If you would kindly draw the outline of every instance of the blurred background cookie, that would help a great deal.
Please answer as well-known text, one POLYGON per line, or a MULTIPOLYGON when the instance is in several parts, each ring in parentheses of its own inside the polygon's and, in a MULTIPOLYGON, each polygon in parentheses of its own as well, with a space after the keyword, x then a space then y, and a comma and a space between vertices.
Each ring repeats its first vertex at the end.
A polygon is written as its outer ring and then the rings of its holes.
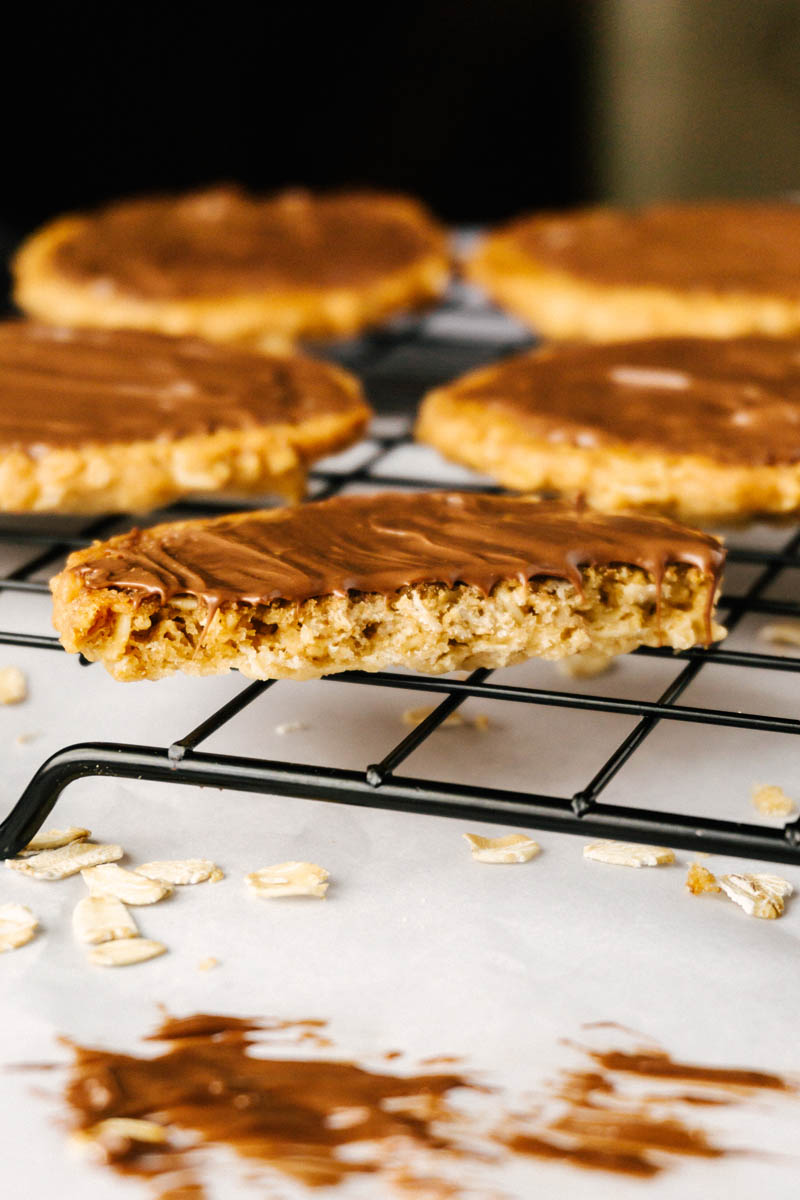
POLYGON ((727 337, 751 333, 785 335, 800 332, 800 206, 788 202, 730 203, 712 201, 688 204, 664 204, 636 209, 601 208, 558 215, 534 215, 520 218, 487 237, 464 267, 468 278, 484 286, 491 296, 547 337, 601 341, 678 335, 727 337))
POLYGON ((180 497, 200 492, 275 493, 294 501, 303 494, 308 463, 359 438, 370 416, 357 380, 340 368, 300 356, 263 354, 141 331, 70 330, 24 322, 0 322, 0 512, 68 512, 145 511, 180 497))
POLYGON ((316 195, 306 191, 289 191, 270 197, 256 197, 232 185, 185 195, 125 200, 88 214, 62 217, 45 226, 22 246, 14 262, 16 303, 38 319, 66 325, 145 329, 271 348, 295 341, 352 335, 394 314, 426 304, 442 294, 450 274, 444 232, 417 201, 401 196, 362 192, 316 195))
POLYGON ((752 337, 726 340, 686 338, 599 345, 563 345, 516 356, 431 392, 422 404, 416 436, 435 446, 447 457, 487 473, 508 487, 520 490, 546 489, 570 496, 580 495, 601 511, 640 509, 671 513, 689 519, 748 519, 757 515, 787 515, 800 511, 800 340, 752 337))

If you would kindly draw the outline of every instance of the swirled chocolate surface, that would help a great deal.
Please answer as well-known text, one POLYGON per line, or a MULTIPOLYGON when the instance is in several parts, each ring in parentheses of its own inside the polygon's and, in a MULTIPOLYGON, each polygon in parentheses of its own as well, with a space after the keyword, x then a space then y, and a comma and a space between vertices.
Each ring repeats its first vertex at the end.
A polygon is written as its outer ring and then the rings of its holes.
POLYGON ((225 602, 269 603, 276 600, 303 601, 318 596, 358 591, 391 594, 405 586, 428 582, 472 585, 487 593, 501 580, 551 577, 566 579, 581 587, 581 568, 625 563, 643 568, 659 583, 669 563, 689 564, 717 577, 725 557, 718 539, 665 520, 635 516, 600 515, 573 505, 514 497, 451 493, 381 493, 376 495, 339 497, 294 508, 158 526, 99 543, 84 562, 71 568, 88 588, 126 588, 165 599, 186 594, 203 598, 212 609, 225 602))
POLYGON ((800 340, 745 337, 721 340, 693 338, 641 340, 627 343, 564 346, 514 357, 488 371, 476 372, 446 390, 454 400, 478 403, 507 413, 534 435, 552 442, 584 447, 622 443, 655 452, 698 455, 729 464, 768 465, 800 461, 800 340))
POLYGON ((623 287, 645 285, 703 292, 774 294, 800 299, 800 205, 777 202, 711 202, 657 205, 636 209, 599 209, 580 211, 562 216, 523 217, 502 231, 512 238, 518 249, 537 263, 598 283, 623 287))
POLYGON ((246 429, 275 424, 294 425, 321 415, 368 413, 355 384, 350 389, 340 372, 312 359, 249 353, 195 340, 135 331, 67 330, 23 322, 0 322, 0 450, 21 449, 32 453, 54 447, 72 447, 89 443, 129 443, 143 440, 171 439, 212 433, 220 429, 246 429))
POLYGON ((81 218, 70 235, 55 248, 54 262, 62 273, 82 282, 98 282, 120 293, 152 299, 191 298, 358 286, 404 269, 433 252, 444 253, 443 235, 421 206, 406 198, 367 193, 317 194, 293 190, 270 198, 252 196, 237 187, 221 187, 183 196, 165 196, 123 201, 81 218))

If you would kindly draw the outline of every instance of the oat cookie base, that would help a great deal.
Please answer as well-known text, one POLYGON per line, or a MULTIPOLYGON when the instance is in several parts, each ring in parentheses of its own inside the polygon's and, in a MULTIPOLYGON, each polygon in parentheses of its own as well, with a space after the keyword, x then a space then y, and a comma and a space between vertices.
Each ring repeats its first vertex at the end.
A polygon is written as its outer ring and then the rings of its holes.
POLYGON ((800 511, 800 464, 764 465, 731 465, 694 454, 681 455, 631 449, 622 444, 585 447, 555 443, 533 435, 510 414, 490 409, 476 402, 454 398, 445 387, 428 394, 421 408, 416 429, 417 438, 436 447, 446 457, 489 475, 508 488, 523 492, 547 490, 568 498, 582 496, 594 510, 611 513, 635 510, 668 515, 690 522, 743 522, 759 516, 789 517, 800 511))
POLYGON ((359 286, 282 291, 184 299, 147 299, 117 294, 101 287, 101 281, 87 284, 69 279, 56 267, 54 255, 61 242, 68 241, 83 224, 82 217, 70 216, 58 219, 34 235, 21 247, 13 263, 15 302, 24 312, 46 322, 71 327, 130 328, 176 335, 196 335, 212 341, 231 343, 260 350, 279 351, 291 348, 299 339, 325 339, 350 336, 399 312, 416 309, 436 300, 446 288, 450 274, 449 256, 444 242, 406 267, 359 286))
POLYGON ((467 278, 483 287, 495 301, 548 338, 602 342, 673 336, 731 337, 758 333, 773 336, 787 336, 800 332, 800 302, 778 295, 704 291, 688 292, 650 286, 616 286, 596 284, 538 262, 520 249, 512 234, 499 233, 488 237, 463 268, 467 278))
MULTIPOLYGON (((567 581, 550 578, 502 581, 487 595, 472 585, 416 584, 389 594, 353 592, 343 595, 326 595, 300 602, 222 603, 209 619, 204 600, 182 595, 162 603, 156 595, 139 600, 126 588, 89 589, 71 569, 93 555, 92 547, 71 555, 67 569, 50 581, 54 599, 54 624, 66 649, 102 663, 119 680, 157 679, 180 671, 195 675, 221 674, 235 668, 252 679, 292 678, 307 679, 347 670, 376 671, 400 664, 429 675, 480 667, 499 668, 533 657, 558 659, 591 649, 614 656, 644 645, 665 644, 682 650, 705 640, 714 580, 694 566, 670 565, 663 575, 660 604, 654 579, 638 567, 586 568, 581 591, 567 581)), ((713 624, 712 636, 719 639, 725 631, 713 624)))

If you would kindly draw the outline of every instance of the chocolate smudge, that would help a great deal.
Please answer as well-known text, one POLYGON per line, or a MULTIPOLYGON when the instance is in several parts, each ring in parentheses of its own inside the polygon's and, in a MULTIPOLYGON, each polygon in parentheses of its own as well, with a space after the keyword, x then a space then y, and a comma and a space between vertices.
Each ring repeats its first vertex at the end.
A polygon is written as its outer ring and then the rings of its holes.
MULTIPOLYGON (((758 1153, 755 1148, 725 1146, 716 1132, 698 1125, 698 1108, 741 1105, 770 1096, 776 1101, 795 1101, 800 1094, 797 1081, 772 1072, 681 1061, 652 1044, 634 1049, 577 1047, 585 1065, 560 1073, 539 1098, 522 1104, 465 1072, 421 1071, 405 1076, 339 1059, 306 1057, 308 1034, 321 1036, 326 1022, 226 1017, 212 1013, 167 1019, 146 1041, 159 1047, 152 1057, 69 1044, 74 1058, 64 1092, 73 1130, 97 1157, 117 1172, 162 1184, 159 1200, 206 1200, 202 1176, 204 1149, 226 1146, 249 1163, 260 1185, 287 1178, 310 1189, 343 1185, 354 1175, 371 1177, 382 1195, 393 1190, 427 1198, 471 1195, 463 1176, 502 1163, 507 1155, 644 1179, 656 1177, 676 1162, 758 1153), (99 1124, 120 1116, 157 1122, 167 1133, 163 1146, 137 1142, 99 1124), (461 1089, 462 1100, 482 1092, 489 1114, 453 1097, 461 1089), (267 1055, 268 1046, 281 1047, 282 1057, 267 1055)), ((446 1054, 427 1063, 458 1061, 446 1054)))

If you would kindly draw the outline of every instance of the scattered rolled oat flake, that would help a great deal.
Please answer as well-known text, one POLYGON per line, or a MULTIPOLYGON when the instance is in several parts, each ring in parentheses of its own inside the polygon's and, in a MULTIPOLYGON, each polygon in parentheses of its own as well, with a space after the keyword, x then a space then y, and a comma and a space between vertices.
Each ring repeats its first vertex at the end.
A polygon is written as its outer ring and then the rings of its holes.
POLYGON ((778 785, 756 785, 752 791, 752 802, 755 808, 762 814, 776 816, 789 816, 793 814, 796 806, 793 800, 778 785))
POLYGON ((94 965, 110 967, 132 965, 157 957, 166 952, 166 946, 159 941, 138 937, 133 937, 109 941, 95 947, 89 952, 88 959, 94 965))
POLYGON ((539 844, 528 836, 520 834, 511 834, 495 838, 489 838, 470 833, 464 833, 463 836, 471 848, 472 856, 476 861, 499 864, 523 863, 530 860, 541 851, 539 844))
POLYGON ((297 720, 278 724, 274 728, 275 733, 282 736, 287 734, 306 730, 309 727, 304 722, 297 720))
POLYGON ((759 639, 775 644, 800 646, 800 621, 789 620, 765 624, 758 632, 759 639))
POLYGON ((38 920, 27 906, 16 903, 8 903, 0 905, 0 953, 18 948, 31 941, 38 926, 38 920))
POLYGON ((205 859, 188 859, 184 860, 163 860, 143 864, 134 868, 134 873, 152 880, 180 886, 196 884, 208 881, 217 882, 224 877, 224 873, 213 861, 205 859))
POLYGON ((171 894, 173 889, 170 885, 121 868, 113 863, 82 870, 81 873, 91 896, 114 896, 125 904, 136 905, 149 905, 157 902, 171 894))
POLYGON ((109 941, 139 936, 139 931, 135 921, 124 904, 114 896, 95 896, 89 895, 82 898, 75 907, 72 919, 73 933, 77 940, 86 944, 97 945, 109 941))
POLYGON ((52 829, 38 832, 19 855, 25 856, 47 850, 58 849, 71 843, 85 840, 91 837, 91 831, 82 827, 68 827, 64 829, 52 829))
POLYGON ((706 893, 719 894, 722 890, 718 884, 713 873, 696 861, 690 865, 687 875, 686 886, 691 893, 696 895, 706 893))
POLYGON ((246 884, 259 897, 309 896, 321 898, 325 897, 329 884, 329 872, 316 864, 305 862, 291 861, 260 869, 247 875, 246 884))
POLYGON ((167 1140, 167 1132, 163 1126, 155 1122, 145 1119, 121 1117, 114 1117, 105 1119, 86 1129, 73 1131, 70 1140, 80 1148, 89 1149, 93 1143, 113 1148, 122 1143, 131 1141, 152 1144, 164 1144, 167 1140))
POLYGON ((556 669, 564 676, 574 679, 589 679, 597 677, 609 671, 615 660, 615 656, 606 654, 596 650, 586 650, 555 661, 556 669))
POLYGON ((28 857, 7 860, 6 866, 36 879, 53 881, 70 877, 87 868, 116 861, 123 856, 122 846, 114 844, 100 844, 83 841, 75 841, 58 848, 35 853, 28 857))
POLYGON ((734 874, 720 876, 719 882, 722 889, 728 897, 749 915, 765 919, 776 919, 782 915, 785 907, 785 898, 791 895, 793 891, 792 885, 780 877, 769 874, 734 874))
POLYGON ((613 865, 618 865, 636 868, 651 867, 670 864, 675 861, 675 855, 673 850, 663 847, 610 840, 602 840, 585 846, 583 852, 585 858, 613 865))
POLYGON ((37 732, 30 731, 32 732, 22 732, 16 735, 15 739, 15 744, 19 746, 25 745, 37 739, 41 735, 37 732))
POLYGON ((211 970, 220 965, 219 960, 213 956, 209 956, 200 960, 197 964, 197 969, 204 972, 211 970))
POLYGON ((13 666, 0 668, 0 704, 15 704, 24 701, 27 696, 27 682, 25 674, 17 667, 13 666))
MULTIPOLYGON (((484 714, 478 714, 474 717, 467 716, 459 709, 455 709, 441 722, 440 727, 445 728, 453 728, 470 726, 482 732, 486 731, 489 726, 489 718, 484 714)), ((435 711, 436 706, 424 706, 418 708, 406 709, 402 714, 402 723, 413 728, 420 724, 435 711)))

